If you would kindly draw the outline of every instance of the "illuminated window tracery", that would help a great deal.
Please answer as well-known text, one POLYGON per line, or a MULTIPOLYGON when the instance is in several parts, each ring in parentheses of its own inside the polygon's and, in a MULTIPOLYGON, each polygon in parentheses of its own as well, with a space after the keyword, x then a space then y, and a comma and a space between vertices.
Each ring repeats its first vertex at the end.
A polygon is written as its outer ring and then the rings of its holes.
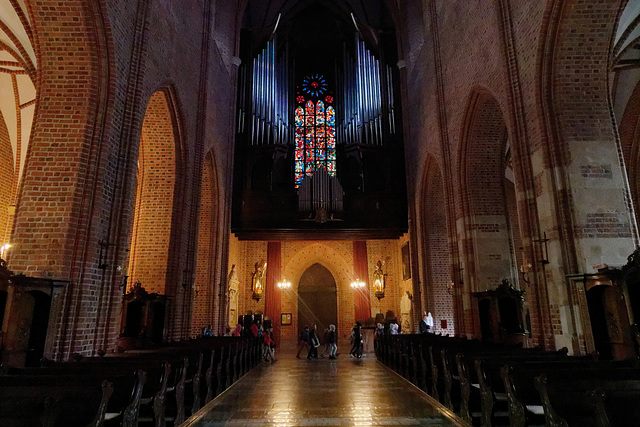
POLYGON ((298 105, 295 111, 295 166, 294 170, 295 180, 295 187, 298 188, 305 176, 311 176, 315 170, 322 167, 326 169, 330 176, 335 176, 336 170, 335 110, 333 106, 333 96, 329 95, 324 96, 329 89, 326 81, 319 73, 304 78, 301 89, 302 95, 299 91, 296 97, 298 105))

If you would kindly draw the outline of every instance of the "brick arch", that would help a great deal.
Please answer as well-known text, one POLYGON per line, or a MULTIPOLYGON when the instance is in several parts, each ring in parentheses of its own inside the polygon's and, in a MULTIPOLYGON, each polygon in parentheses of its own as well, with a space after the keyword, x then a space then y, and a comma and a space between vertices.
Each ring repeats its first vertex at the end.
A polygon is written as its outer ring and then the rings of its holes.
POLYGON ((619 132, 622 150, 626 166, 628 179, 630 183, 630 191, 636 217, 636 222, 639 222, 640 202, 639 203, 640 191, 640 82, 635 87, 625 109, 619 124, 619 132))
POLYGON ((459 159, 459 181, 462 206, 463 240, 464 278, 470 281, 469 286, 471 291, 496 287, 504 277, 512 280, 512 244, 510 240, 505 191, 505 154, 509 135, 502 110, 497 100, 489 91, 479 88, 472 92, 468 100, 459 159))
POLYGON ((532 316, 532 330, 537 341, 547 348, 567 346, 577 353, 584 344, 583 332, 576 330, 570 331, 579 338, 570 343, 554 333, 562 309, 570 306, 573 296, 562 287, 552 282, 552 278, 590 271, 593 265, 603 262, 620 265, 638 242, 637 224, 627 214, 632 208, 628 185, 622 178, 620 141, 615 128, 610 81, 615 32, 625 0, 601 2, 592 2, 587 0, 549 1, 546 9, 537 54, 538 62, 537 95, 538 114, 541 118, 541 150, 544 174, 540 174, 540 193, 550 201, 548 218, 541 218, 541 231, 546 229, 548 241, 539 251, 546 248, 557 255, 546 268, 545 274, 538 273, 532 316), (608 250, 606 242, 597 231, 602 214, 611 214, 611 227, 618 234, 617 251, 608 250), (597 171, 601 167, 611 175, 605 188, 595 182, 602 179, 588 177, 592 168, 597 171), (599 199, 608 201, 606 207, 592 201, 599 199), (583 167, 588 173, 571 173, 583 167), (595 235, 597 240, 591 240, 590 234, 595 235))
MULTIPOLYGON (((292 245, 282 259, 282 277, 290 281, 292 285, 292 293, 297 295, 298 285, 302 276, 307 269, 317 263, 328 269, 336 281, 338 307, 338 323, 337 328, 340 337, 345 337, 349 333, 354 321, 355 308, 353 294, 350 284, 355 278, 351 241, 348 245, 332 245, 321 242, 300 242, 292 245)), ((298 333, 297 328, 297 298, 291 298, 289 305, 283 299, 283 312, 288 306, 295 317, 292 323, 292 337, 282 335, 283 339, 296 338, 298 333)))
POLYGON ((220 195, 214 157, 211 151, 205 157, 203 167, 201 190, 200 217, 198 231, 195 283, 195 289, 191 331, 192 335, 199 333, 203 326, 211 324, 214 331, 218 331, 222 326, 226 326, 223 321, 227 316, 220 317, 218 308, 223 302, 216 298, 227 293, 221 292, 220 285, 216 280, 215 269, 220 267, 215 265, 217 244, 219 239, 221 215, 220 208, 223 204, 219 199, 220 195))
MULTIPOLYGON (((582 272, 593 264, 581 265, 585 250, 579 247, 583 229, 588 228, 586 212, 576 212, 570 201, 584 197, 580 191, 594 192, 586 187, 584 182, 574 183, 575 178, 568 173, 571 165, 587 165, 588 150, 598 150, 597 157, 600 163, 611 165, 614 177, 619 169, 619 139, 615 127, 611 95, 611 71, 615 33, 625 0, 593 3, 587 0, 560 1, 549 1, 543 25, 538 52, 540 76, 539 81, 539 106, 544 128, 543 143, 545 162, 553 171, 550 175, 551 185, 561 190, 553 201, 556 221, 557 235, 548 245, 561 245, 563 274, 582 272), (575 194, 564 194, 565 190, 575 194)), ((630 200, 626 200, 628 188, 622 188, 616 192, 623 197, 608 209, 617 210, 630 208, 630 200)), ((638 241, 636 226, 623 223, 624 227, 630 229, 633 240, 638 241)), ((541 301, 546 300, 546 295, 541 295, 541 301)))
POLYGON ((458 308, 454 305, 453 296, 447 291, 447 286, 452 280, 449 240, 447 226, 447 218, 444 183, 440 167, 434 158, 430 156, 425 169, 424 178, 421 188, 421 196, 420 217, 423 247, 423 261, 424 275, 422 296, 425 301, 421 301, 423 313, 429 311, 435 318, 447 320, 447 331, 440 330, 440 324, 434 325, 437 332, 451 333, 456 328, 454 310, 458 308))
POLYGON ((147 291, 162 294, 173 294, 174 288, 167 286, 170 266, 169 251, 171 243, 174 206, 175 208, 174 191, 176 187, 177 163, 177 148, 180 140, 174 105, 170 90, 160 90, 153 93, 149 99, 142 125, 138 162, 136 195, 130 243, 129 275, 131 285, 139 280, 147 291))

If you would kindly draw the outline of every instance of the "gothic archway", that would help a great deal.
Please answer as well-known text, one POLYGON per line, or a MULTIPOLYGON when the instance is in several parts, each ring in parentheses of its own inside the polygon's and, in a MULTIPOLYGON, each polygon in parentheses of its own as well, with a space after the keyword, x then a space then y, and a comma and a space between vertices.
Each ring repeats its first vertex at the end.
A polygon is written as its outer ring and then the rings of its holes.
MULTIPOLYGON (((200 201, 200 217, 198 231, 198 244, 193 300, 193 309, 191 327, 192 336, 198 334, 204 326, 211 325, 212 331, 222 332, 227 325, 227 315, 217 310, 224 303, 220 299, 227 295, 229 289, 222 290, 216 280, 215 270, 220 267, 215 263, 219 240, 220 236, 219 225, 221 221, 218 183, 213 155, 211 151, 204 158, 200 201)), ((237 301, 234 316, 229 318, 229 325, 234 326, 237 319, 237 301)), ((237 294, 237 283, 234 290, 237 294)), ((229 286, 229 282, 222 285, 229 286)), ((234 280, 237 282, 237 274, 234 280)))
POLYGON ((130 243, 129 266, 129 286, 139 281, 148 293, 166 294, 172 222, 172 216, 174 208, 174 191, 176 179, 176 126, 170 100, 165 91, 157 91, 150 98, 143 121, 138 161, 136 196, 130 243))
POLYGON ((463 205, 465 243, 463 247, 468 248, 465 260, 465 277, 471 280, 470 286, 472 292, 497 287, 503 278, 507 278, 514 282, 513 243, 511 239, 505 186, 506 157, 509 135, 500 106, 494 97, 485 90, 473 91, 469 104, 462 149, 460 153, 460 180, 463 205))
MULTIPOLYGON (((453 291, 457 290, 449 284, 452 284, 451 263, 449 253, 449 242, 447 230, 445 194, 443 181, 440 169, 432 157, 428 163, 426 170, 426 177, 423 187, 421 218, 424 245, 423 252, 424 278, 425 276, 423 295, 426 295, 422 312, 431 312, 435 319, 446 320, 446 329, 441 328, 443 322, 438 322, 434 326, 435 331, 439 333, 451 334, 455 332, 453 291)), ((458 283, 458 287, 462 284, 458 283)))
POLYGON ((331 324, 337 325, 337 289, 335 279, 329 270, 320 264, 316 263, 309 267, 303 274, 300 280, 298 288, 298 329, 300 332, 305 325, 309 325, 316 324, 320 335, 331 324))

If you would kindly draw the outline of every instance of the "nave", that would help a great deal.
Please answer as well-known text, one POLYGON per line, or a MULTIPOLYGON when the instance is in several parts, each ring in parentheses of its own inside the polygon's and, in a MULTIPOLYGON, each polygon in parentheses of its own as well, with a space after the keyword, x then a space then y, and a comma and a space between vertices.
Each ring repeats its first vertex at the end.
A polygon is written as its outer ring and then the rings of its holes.
POLYGON ((467 424, 426 394, 376 360, 374 354, 368 354, 359 360, 349 357, 344 346, 338 360, 320 359, 316 360, 296 359, 293 352, 280 354, 276 363, 265 363, 250 372, 219 396, 204 407, 183 425, 190 427, 237 426, 382 426, 386 425, 419 426, 462 426, 467 424))

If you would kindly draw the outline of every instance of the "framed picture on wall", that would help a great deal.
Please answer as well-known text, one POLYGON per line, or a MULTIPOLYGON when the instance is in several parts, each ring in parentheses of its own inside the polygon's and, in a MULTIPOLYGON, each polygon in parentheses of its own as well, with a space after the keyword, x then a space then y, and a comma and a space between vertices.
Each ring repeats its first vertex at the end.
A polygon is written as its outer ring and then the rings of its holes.
POLYGON ((290 313, 281 313, 281 325, 291 325, 292 323, 292 314, 290 313))
POLYGON ((411 274, 410 255, 409 243, 402 246, 401 251, 402 258, 402 262, 403 280, 407 280, 411 278, 411 274))

